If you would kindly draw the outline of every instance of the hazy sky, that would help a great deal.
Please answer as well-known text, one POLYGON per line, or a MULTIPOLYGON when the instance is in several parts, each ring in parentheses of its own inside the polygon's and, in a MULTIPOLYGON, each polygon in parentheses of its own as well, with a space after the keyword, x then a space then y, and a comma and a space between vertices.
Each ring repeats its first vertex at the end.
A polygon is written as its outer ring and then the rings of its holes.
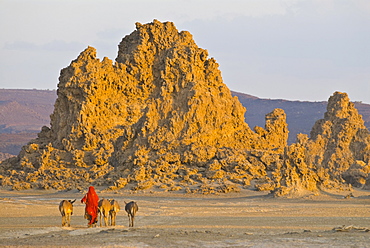
POLYGON ((116 58, 118 45, 124 36, 135 30, 135 22, 146 23, 151 22, 155 19, 174 22, 179 31, 186 30, 192 33, 198 46, 208 50, 210 57, 214 57, 219 64, 225 84, 232 90, 257 96, 262 98, 316 101, 325 101, 336 91, 347 92, 351 100, 370 103, 370 0, 364 0, 124 0, 0 0, 0 88, 43 89, 56 89, 60 70, 68 65, 88 46, 96 47, 99 58, 108 57, 113 60, 116 58))

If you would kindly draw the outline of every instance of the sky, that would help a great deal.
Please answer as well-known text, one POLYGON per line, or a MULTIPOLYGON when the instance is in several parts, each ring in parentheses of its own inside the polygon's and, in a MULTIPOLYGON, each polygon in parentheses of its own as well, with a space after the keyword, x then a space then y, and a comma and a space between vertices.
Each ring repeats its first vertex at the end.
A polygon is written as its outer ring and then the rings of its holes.
POLYGON ((156 20, 173 22, 179 31, 187 30, 191 33, 198 46, 209 51, 209 57, 215 58, 222 73, 223 81, 231 90, 256 96, 261 98, 309 101, 326 101, 335 91, 346 92, 352 101, 360 101, 370 104, 370 0, 163 0, 0 0, 0 88, 37 89, 57 89, 58 79, 61 69, 66 67, 88 46, 96 47, 99 59, 107 57, 113 60, 117 57, 118 45, 123 37, 134 31, 136 21, 145 24, 156 20))

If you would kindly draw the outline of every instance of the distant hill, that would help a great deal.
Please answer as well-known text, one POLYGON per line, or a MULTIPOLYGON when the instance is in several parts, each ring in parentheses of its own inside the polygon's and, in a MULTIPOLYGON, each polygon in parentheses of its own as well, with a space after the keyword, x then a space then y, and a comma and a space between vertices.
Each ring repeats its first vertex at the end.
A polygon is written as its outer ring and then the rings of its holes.
POLYGON ((55 101, 57 96, 56 94, 56 90, 35 90, 13 89, 0 89, 0 161, 18 154, 22 146, 28 143, 28 141, 37 137, 37 133, 40 132, 42 126, 46 125, 50 125, 50 115, 53 111, 55 101))
MULTIPOLYGON (((0 89, 0 161, 13 155, 18 155, 21 147, 36 137, 42 126, 50 126, 50 115, 53 111, 55 101, 57 97, 56 90, 35 90, 13 89, 0 89)), ((310 134, 311 129, 317 120, 323 118, 326 108, 327 102, 308 102, 296 101, 263 99, 239 92, 232 92, 233 95, 238 97, 243 106, 247 108, 245 116, 247 122, 251 128, 258 126, 264 127, 265 123, 265 115, 276 108, 281 108, 286 112, 289 131, 289 143, 295 142, 296 134, 301 133, 310 134)), ((370 105, 357 102, 355 102, 356 108, 363 117, 366 127, 370 130, 370 105)))
POLYGON ((13 89, 0 89, 0 133, 18 133, 22 132, 31 133, 40 132, 42 125, 49 125, 50 121, 50 114, 52 113, 54 104, 57 96, 55 90, 35 90, 13 89))

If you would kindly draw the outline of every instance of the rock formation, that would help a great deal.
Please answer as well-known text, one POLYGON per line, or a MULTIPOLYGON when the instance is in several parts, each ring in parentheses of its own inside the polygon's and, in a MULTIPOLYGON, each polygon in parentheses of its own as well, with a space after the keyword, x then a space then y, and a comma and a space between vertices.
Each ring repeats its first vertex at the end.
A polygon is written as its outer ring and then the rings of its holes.
POLYGON ((367 175, 370 165, 370 134, 364 124, 362 117, 349 99, 346 93, 335 92, 329 99, 326 113, 324 118, 316 122, 311 132, 311 142, 307 145, 310 155, 309 164, 315 164, 320 169, 329 173, 330 177, 321 178, 322 183, 327 187, 334 182, 334 186, 345 181, 356 186, 363 185, 366 178, 361 179, 356 176, 351 176, 353 170, 363 170, 367 175))
POLYGON ((344 93, 337 92, 330 98, 324 119, 318 121, 312 129, 311 138, 306 135, 298 135, 296 143, 287 146, 288 132, 285 112, 280 108, 266 114, 265 128, 256 126, 253 132, 244 120, 245 109, 223 82, 216 60, 208 57, 208 52, 196 45, 190 33, 186 31, 179 32, 171 21, 163 23, 155 20, 147 25, 136 23, 136 30, 122 39, 115 63, 107 58, 98 59, 94 48, 88 47, 67 67, 61 70, 56 100, 49 128, 44 126, 36 139, 30 141, 15 158, 8 159, 0 165, 1 185, 19 189, 35 188, 82 189, 89 185, 106 186, 110 191, 126 187, 135 190, 154 188, 169 191, 182 190, 189 193, 218 193, 237 192, 242 187, 255 187, 259 190, 271 191, 277 196, 298 194, 304 191, 315 192, 324 187, 344 186, 349 183, 355 186, 365 186, 370 169, 369 162, 369 133, 357 111, 344 93))
POLYGON ((364 187, 370 172, 370 134, 364 125, 364 122, 346 93, 336 92, 329 99, 326 112, 324 118, 317 121, 312 129, 310 138, 305 135, 301 134, 297 136, 297 142, 286 148, 284 153, 283 166, 277 171, 273 180, 276 183, 272 186, 275 195, 284 195, 293 194, 301 189, 316 192, 320 189, 348 189, 352 186, 359 187, 364 187))
POLYGON ((169 22, 163 23, 155 20, 145 25, 137 23, 135 32, 123 38, 120 44, 117 58, 115 64, 106 57, 101 61, 97 58, 95 48, 89 47, 84 51, 66 68, 61 71, 54 112, 51 116, 51 128, 43 127, 37 138, 23 148, 17 159, 8 160, 2 164, 3 172, 2 184, 20 188, 34 187, 64 189, 83 187, 89 184, 110 185, 112 189, 123 187, 130 182, 135 189, 144 189, 156 186, 172 190, 185 189, 189 192, 219 191, 224 192, 237 189, 234 182, 248 185, 253 178, 265 177, 265 165, 261 160, 262 155, 256 156, 247 151, 255 149, 271 150, 272 155, 282 151, 286 143, 288 133, 284 111, 276 110, 267 116, 266 129, 258 128, 257 133, 253 132, 244 121, 245 109, 222 81, 221 73, 215 60, 208 57, 208 52, 195 44, 190 33, 186 31, 178 32, 173 23, 169 22))

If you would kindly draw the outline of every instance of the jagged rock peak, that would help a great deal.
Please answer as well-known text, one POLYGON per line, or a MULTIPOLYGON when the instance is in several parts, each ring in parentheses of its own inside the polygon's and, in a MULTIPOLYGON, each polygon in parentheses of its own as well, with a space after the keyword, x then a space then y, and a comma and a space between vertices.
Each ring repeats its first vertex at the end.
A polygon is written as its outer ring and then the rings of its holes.
POLYGON ((335 92, 329 99, 326 112, 323 119, 317 121, 313 127, 311 133, 311 140, 306 144, 308 163, 318 168, 322 187, 342 187, 344 181, 350 185, 359 186, 364 184, 367 176, 370 164, 370 136, 369 132, 365 126, 362 117, 358 112, 346 93, 335 92))
POLYGON ((350 133, 355 132, 351 135, 355 135, 358 129, 366 129, 364 122, 361 115, 360 115, 355 107, 354 103, 350 102, 350 100, 347 93, 336 92, 328 99, 327 111, 324 116, 324 118, 317 121, 313 127, 311 133, 311 138, 316 139, 318 135, 326 136, 329 138, 330 133, 327 132, 330 130, 335 133, 350 131, 350 133))
POLYGON ((340 118, 347 118, 354 115, 358 117, 358 112, 353 102, 350 102, 350 100, 347 93, 343 93, 337 91, 329 98, 327 107, 327 111, 325 115, 325 118, 335 118, 333 117, 340 118))
POLYGON ((284 149, 287 145, 287 142, 289 133, 288 126, 286 122, 286 115, 283 109, 275 109, 271 112, 265 115, 265 120, 266 120, 264 129, 260 127, 256 126, 254 129, 257 134, 261 137, 261 148, 264 149, 268 148, 269 149, 274 150, 280 153, 284 153, 284 149))
MULTIPOLYGON (((143 58, 151 60, 150 59, 155 54, 159 55, 159 51, 169 49, 173 51, 186 46, 188 51, 183 51, 183 53, 190 52, 191 47, 196 49, 198 48, 193 39, 191 34, 187 31, 178 32, 173 22, 165 22, 163 23, 155 19, 152 23, 144 24, 136 23, 136 30, 122 39, 121 43, 119 45, 118 57, 115 60, 121 63, 126 63, 129 61, 134 64, 141 64, 143 58)), ((200 49, 201 53, 200 55, 202 60, 206 60, 208 55, 208 50, 200 49)))

